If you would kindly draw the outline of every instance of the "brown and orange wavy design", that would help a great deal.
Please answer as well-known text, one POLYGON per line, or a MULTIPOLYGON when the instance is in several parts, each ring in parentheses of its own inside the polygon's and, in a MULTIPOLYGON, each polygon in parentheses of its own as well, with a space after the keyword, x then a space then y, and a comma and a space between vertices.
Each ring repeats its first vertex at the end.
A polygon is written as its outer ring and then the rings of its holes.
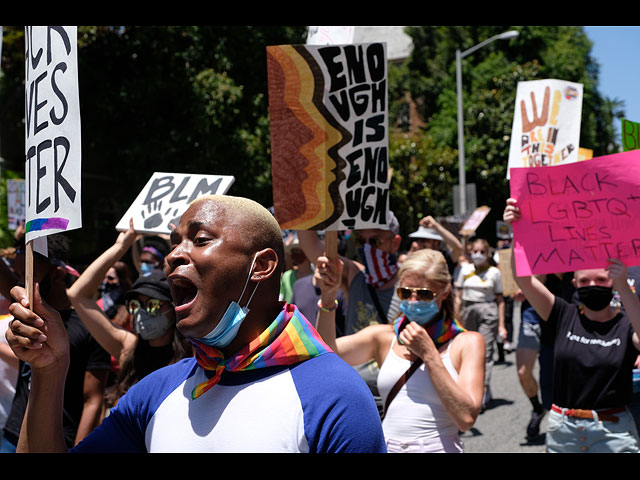
POLYGON ((336 222, 344 209, 338 190, 339 183, 344 177, 342 171, 346 162, 338 155, 338 149, 351 139, 351 134, 338 123, 324 106, 324 78, 320 68, 304 46, 267 46, 267 58, 271 138, 272 178, 275 216, 282 229, 313 230, 324 229, 336 222))

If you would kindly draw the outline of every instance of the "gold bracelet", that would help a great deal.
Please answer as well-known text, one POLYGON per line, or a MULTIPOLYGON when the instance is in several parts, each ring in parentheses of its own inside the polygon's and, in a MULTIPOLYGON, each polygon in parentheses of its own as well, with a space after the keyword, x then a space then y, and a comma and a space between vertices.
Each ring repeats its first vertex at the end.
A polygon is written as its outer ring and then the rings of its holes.
POLYGON ((322 307, 321 299, 319 299, 317 305, 319 309, 325 312, 332 312, 336 310, 338 306, 338 300, 336 299, 334 300, 334 304, 333 306, 328 308, 323 306, 322 307))

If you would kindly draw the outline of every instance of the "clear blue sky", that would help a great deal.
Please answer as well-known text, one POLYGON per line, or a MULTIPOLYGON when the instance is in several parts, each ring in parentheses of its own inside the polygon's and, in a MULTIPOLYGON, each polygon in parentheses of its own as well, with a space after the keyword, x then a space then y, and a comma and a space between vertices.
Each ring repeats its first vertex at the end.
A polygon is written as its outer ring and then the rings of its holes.
MULTIPOLYGON (((640 122, 640 26, 584 26, 587 35, 593 43, 592 56, 600 65, 599 82, 599 90, 602 95, 612 99, 616 98, 625 102, 625 118, 631 121, 640 122)), ((619 124, 615 126, 619 132, 619 124)))

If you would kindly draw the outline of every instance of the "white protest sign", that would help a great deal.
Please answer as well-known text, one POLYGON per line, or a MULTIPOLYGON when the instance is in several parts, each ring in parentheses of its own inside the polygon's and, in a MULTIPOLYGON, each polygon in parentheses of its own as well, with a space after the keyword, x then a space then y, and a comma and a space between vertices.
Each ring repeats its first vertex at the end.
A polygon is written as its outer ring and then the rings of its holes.
POLYGON ((355 26, 309 26, 308 30, 307 45, 324 45, 347 44, 352 43, 354 38, 355 26))
POLYGON ((73 26, 26 26, 25 31, 25 146, 26 242, 53 234, 82 227, 81 208, 81 147, 77 57, 77 28, 73 26))
POLYGON ((6 183, 7 193, 8 223, 8 228, 15 231, 20 224, 25 221, 25 181, 22 179, 7 179, 6 183))
POLYGON ((267 54, 274 214, 282 229, 339 231, 347 229, 386 228, 389 197, 387 56, 385 43, 344 45, 293 45, 267 46, 267 54))
POLYGON ((579 148, 583 90, 582 84, 552 79, 518 82, 507 171, 507 178, 510 178, 509 168, 548 166, 575 162, 579 160, 579 148))
POLYGON ((465 222, 460 231, 461 234, 465 236, 469 236, 473 235, 479 226, 483 221, 490 211, 490 207, 486 206, 481 206, 476 209, 465 222))
POLYGON ((168 234, 171 230, 170 224, 177 226, 180 218, 191 202, 197 198, 205 195, 224 194, 228 191, 235 179, 231 176, 155 172, 116 226, 117 231, 123 231, 129 229, 129 220, 133 219, 135 230, 140 233, 157 234, 168 234))

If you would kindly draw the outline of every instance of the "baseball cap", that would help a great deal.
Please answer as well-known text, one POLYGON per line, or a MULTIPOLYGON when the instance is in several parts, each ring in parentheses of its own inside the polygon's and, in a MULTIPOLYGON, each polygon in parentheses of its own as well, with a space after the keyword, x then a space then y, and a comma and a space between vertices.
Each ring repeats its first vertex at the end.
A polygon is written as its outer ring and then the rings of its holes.
POLYGON ((399 235, 400 231, 400 228, 399 223, 396 217, 392 211, 388 209, 386 221, 387 219, 387 229, 394 233, 395 235, 399 235))
POLYGON ((434 228, 420 226, 418 230, 410 234, 409 237, 410 238, 426 239, 443 240, 442 236, 436 232, 434 228))
POLYGON ((160 271, 153 271, 147 275, 140 276, 133 285, 131 289, 125 294, 125 299, 129 299, 133 297, 137 294, 141 294, 155 299, 167 301, 173 301, 169 287, 168 282, 164 273, 160 271))

